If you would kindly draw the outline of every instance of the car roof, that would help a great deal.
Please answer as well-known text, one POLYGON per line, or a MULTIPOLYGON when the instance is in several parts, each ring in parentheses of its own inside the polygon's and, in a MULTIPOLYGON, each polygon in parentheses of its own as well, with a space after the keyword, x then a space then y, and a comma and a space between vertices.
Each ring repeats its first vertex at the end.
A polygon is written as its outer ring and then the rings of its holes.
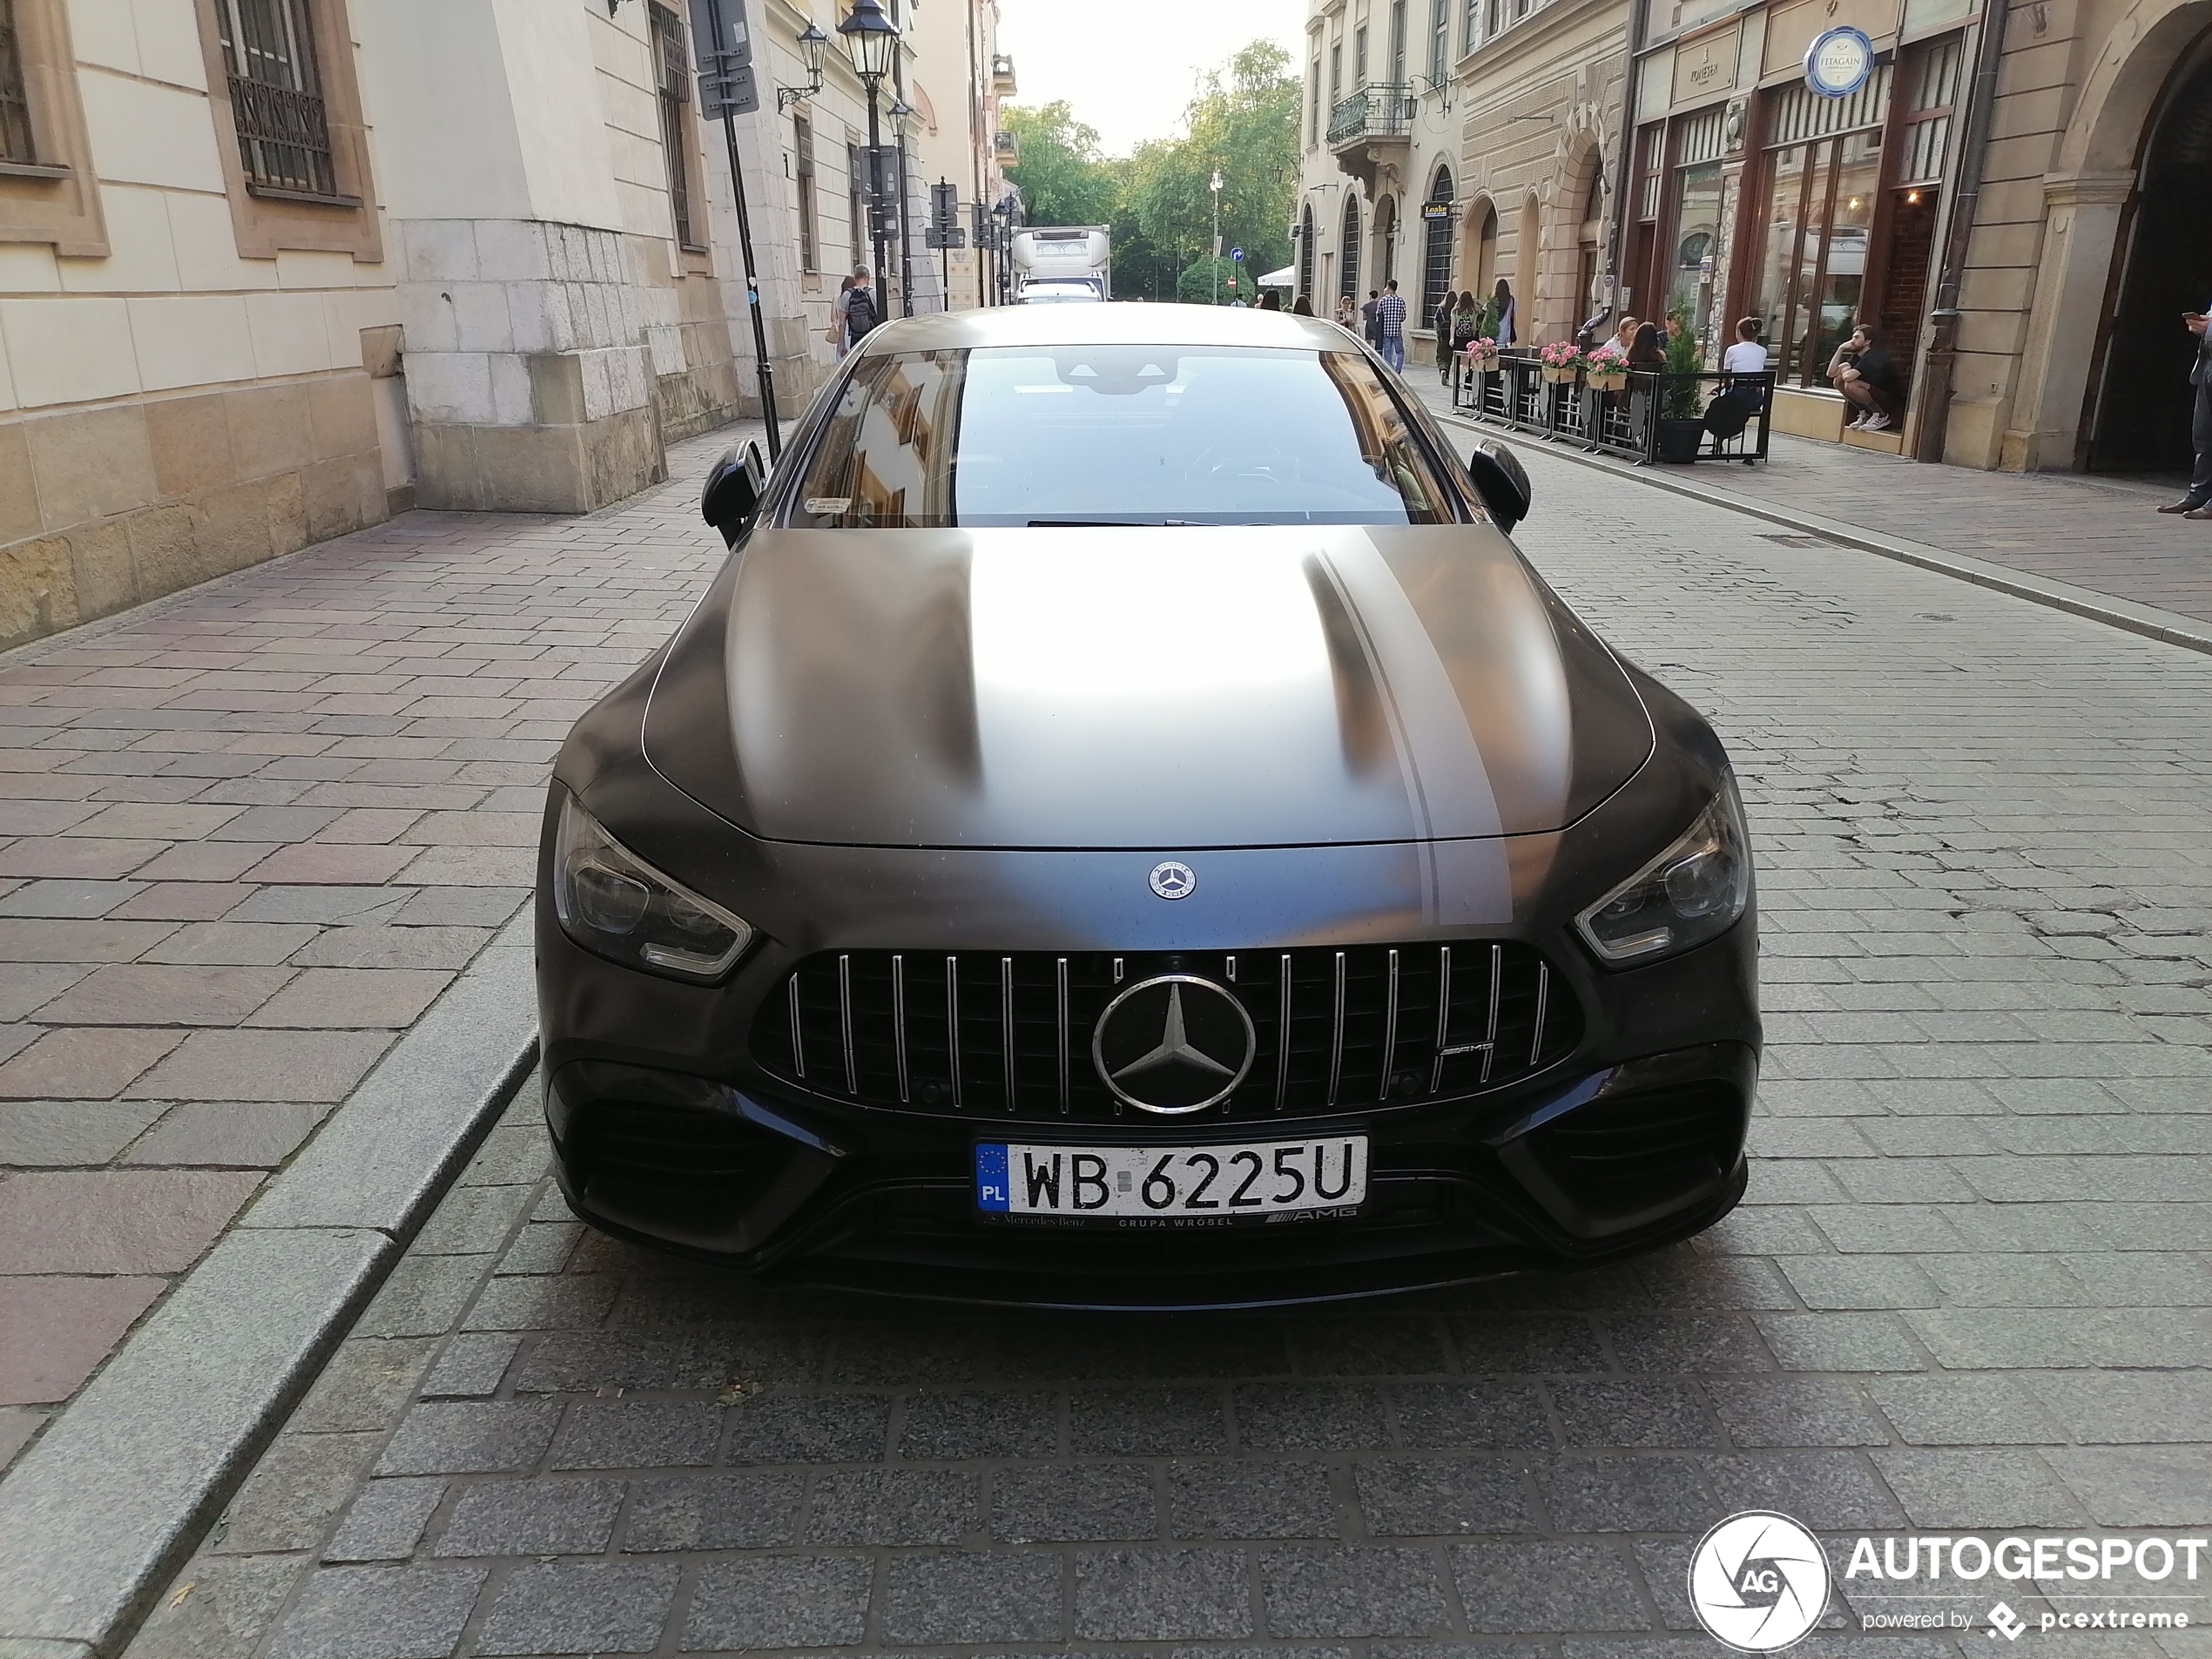
POLYGON ((1151 345, 1213 345, 1307 350, 1358 349, 1357 337, 1331 321, 1285 313, 1183 304, 1109 303, 1088 306, 1004 307, 921 315, 892 321, 869 333, 860 349, 867 355, 976 347, 1105 344, 1151 345))

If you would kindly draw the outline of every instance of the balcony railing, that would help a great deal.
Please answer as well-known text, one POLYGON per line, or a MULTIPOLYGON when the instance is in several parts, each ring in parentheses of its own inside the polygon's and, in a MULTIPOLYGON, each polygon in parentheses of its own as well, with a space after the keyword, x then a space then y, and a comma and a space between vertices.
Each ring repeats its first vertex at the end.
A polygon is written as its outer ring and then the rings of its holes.
POLYGON ((1357 141, 1408 137, 1414 105, 1413 86, 1406 84, 1370 84, 1332 106, 1326 138, 1331 147, 1341 147, 1357 141))

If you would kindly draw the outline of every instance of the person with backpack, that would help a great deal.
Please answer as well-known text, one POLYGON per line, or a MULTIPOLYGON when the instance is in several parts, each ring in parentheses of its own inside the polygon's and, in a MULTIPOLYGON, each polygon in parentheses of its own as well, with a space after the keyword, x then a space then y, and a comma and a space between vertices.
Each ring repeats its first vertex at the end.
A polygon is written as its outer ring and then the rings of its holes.
POLYGON ((855 347, 883 320, 868 270, 863 266, 855 268, 851 287, 841 295, 836 306, 846 324, 846 349, 855 347))
POLYGON ((1462 291, 1450 302, 1448 314, 1450 360, 1452 366, 1451 380, 1455 397, 1462 383, 1473 383, 1473 372, 1467 368, 1467 349, 1480 336, 1483 313, 1471 291, 1462 291))

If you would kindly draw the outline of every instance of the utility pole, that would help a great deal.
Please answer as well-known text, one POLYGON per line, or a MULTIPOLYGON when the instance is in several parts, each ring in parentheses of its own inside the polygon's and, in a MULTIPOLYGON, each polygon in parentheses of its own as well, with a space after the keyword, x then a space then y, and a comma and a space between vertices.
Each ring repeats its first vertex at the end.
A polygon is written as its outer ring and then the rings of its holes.
POLYGON ((751 65, 752 48, 742 3, 733 28, 725 13, 724 0, 693 0, 694 53, 701 78, 700 90, 704 111, 719 114, 725 138, 769 459, 772 464, 781 455, 779 409, 772 363, 767 346, 735 116, 758 110, 758 95, 751 65))

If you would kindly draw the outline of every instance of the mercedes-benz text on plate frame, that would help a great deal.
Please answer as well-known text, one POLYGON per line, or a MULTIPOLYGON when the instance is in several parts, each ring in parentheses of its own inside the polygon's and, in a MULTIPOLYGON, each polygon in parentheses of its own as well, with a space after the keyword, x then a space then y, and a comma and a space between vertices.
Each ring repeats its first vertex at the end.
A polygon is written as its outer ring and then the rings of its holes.
POLYGON ((984 1215, 1128 1221, 1142 1218, 1173 1225, 1220 1225, 1237 1221, 1352 1214, 1367 1196, 1368 1142, 1363 1135, 1313 1140, 1162 1147, 1089 1146, 984 1143, 975 1148, 976 1206, 984 1215))
POLYGON ((837 367, 774 469, 725 456, 701 500, 731 555, 663 651, 582 718, 556 759, 542 840, 536 947, 547 1119, 567 1203, 606 1232, 789 1285, 1081 1310, 1193 1310, 1318 1301, 1603 1265, 1693 1236, 1738 1202, 1760 1046, 1752 848, 1724 747, 1694 709, 1608 648, 1525 563, 1507 535, 1531 507, 1524 471, 1486 446, 1469 457, 1367 347, 1331 322, 1247 309, 1095 303, 927 314, 880 326, 837 367))

